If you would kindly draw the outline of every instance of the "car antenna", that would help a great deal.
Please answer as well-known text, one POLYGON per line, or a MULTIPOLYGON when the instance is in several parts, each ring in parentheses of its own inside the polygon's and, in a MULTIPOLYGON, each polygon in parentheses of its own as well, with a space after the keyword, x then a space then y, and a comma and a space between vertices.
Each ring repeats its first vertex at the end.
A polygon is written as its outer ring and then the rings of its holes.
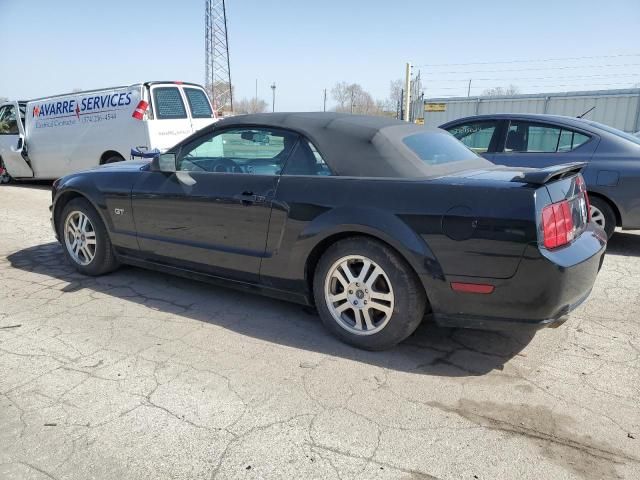
POLYGON ((588 114, 596 108, 595 104, 593 107, 592 107, 588 110, 582 114, 577 116, 576 118, 582 118, 588 114))

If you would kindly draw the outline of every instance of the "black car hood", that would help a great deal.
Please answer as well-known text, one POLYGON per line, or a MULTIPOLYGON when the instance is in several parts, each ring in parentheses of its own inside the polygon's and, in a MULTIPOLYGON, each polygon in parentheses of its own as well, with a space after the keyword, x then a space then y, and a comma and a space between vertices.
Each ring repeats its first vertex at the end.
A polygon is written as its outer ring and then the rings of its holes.
POLYGON ((127 172, 136 171, 149 164, 150 160, 127 160, 119 162, 112 163, 100 166, 94 168, 86 171, 99 171, 120 172, 118 171, 127 172))

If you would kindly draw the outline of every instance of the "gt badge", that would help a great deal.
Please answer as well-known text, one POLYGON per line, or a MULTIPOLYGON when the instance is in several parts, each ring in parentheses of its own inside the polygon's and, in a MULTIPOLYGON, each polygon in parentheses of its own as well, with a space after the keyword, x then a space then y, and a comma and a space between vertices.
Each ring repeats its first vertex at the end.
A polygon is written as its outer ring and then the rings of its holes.
POLYGON ((114 212, 116 215, 120 215, 124 214, 124 209, 122 208, 116 208, 115 207, 114 212))

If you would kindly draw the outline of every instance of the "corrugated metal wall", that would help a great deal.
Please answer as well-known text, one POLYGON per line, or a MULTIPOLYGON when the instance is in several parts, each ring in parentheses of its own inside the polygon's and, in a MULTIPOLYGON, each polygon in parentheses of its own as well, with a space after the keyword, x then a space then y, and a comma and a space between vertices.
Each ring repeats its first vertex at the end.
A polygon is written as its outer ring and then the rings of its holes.
MULTIPOLYGON (((635 132, 640 130, 640 89, 631 89, 627 90, 605 90, 585 92, 574 92, 508 96, 510 97, 479 97, 433 98, 425 99, 423 103, 446 103, 446 110, 442 112, 424 112, 425 125, 436 127, 448 121, 478 114, 507 113, 542 113, 573 116, 579 115, 595 106, 595 110, 588 114, 585 118, 609 125, 627 132, 635 132)), ((421 101, 416 103, 415 111, 425 110, 421 101)))

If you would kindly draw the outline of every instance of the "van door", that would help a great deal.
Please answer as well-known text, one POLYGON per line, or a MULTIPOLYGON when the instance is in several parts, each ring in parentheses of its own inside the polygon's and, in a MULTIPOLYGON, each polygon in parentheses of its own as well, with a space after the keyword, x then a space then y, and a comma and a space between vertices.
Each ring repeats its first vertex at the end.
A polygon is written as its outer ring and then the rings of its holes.
POLYGON ((187 103, 189 108, 192 131, 195 132, 207 126, 216 121, 216 116, 207 95, 204 90, 196 86, 184 85, 183 89, 187 103))
POLYGON ((156 148, 162 151, 165 151, 181 141, 192 133, 192 128, 182 92, 178 86, 174 84, 161 84, 159 85, 153 85, 150 90, 150 95, 152 114, 147 122, 150 144, 150 148, 156 148))
POLYGON ((25 134, 23 118, 18 101, 3 105, 0 109, 0 157, 9 175, 15 178, 30 178, 34 176, 33 172, 23 153, 25 142, 25 134))

